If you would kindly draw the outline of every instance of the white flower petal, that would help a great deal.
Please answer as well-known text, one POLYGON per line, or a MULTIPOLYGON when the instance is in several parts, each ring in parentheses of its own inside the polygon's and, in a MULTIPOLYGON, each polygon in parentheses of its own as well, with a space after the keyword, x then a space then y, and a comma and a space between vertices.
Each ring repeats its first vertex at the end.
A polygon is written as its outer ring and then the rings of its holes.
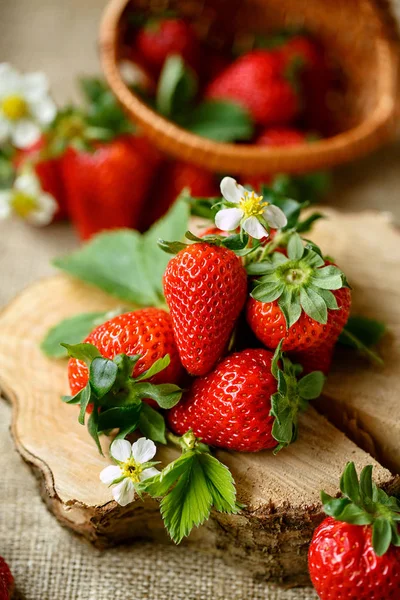
POLYGON ((24 148, 28 147, 36 142, 40 138, 41 132, 39 126, 35 123, 27 119, 20 119, 12 128, 11 134, 12 136, 12 140, 14 144, 17 148, 24 148))
POLYGON ((124 462, 128 460, 131 456, 131 444, 126 440, 117 439, 112 442, 110 449, 110 453, 112 457, 116 460, 120 462, 124 462))
POLYGON ((239 226, 240 222, 244 215, 244 213, 241 209, 237 208, 226 208, 228 209, 223 209, 218 212, 215 217, 215 224, 218 229, 225 231, 233 231, 239 226))
POLYGON ((100 475, 100 479, 104 484, 109 485, 114 481, 120 477, 121 477, 122 473, 120 467, 113 465, 109 465, 101 471, 100 475))
POLYGON ((19 72, 15 69, 8 63, 0 63, 0 98, 3 98, 11 94, 20 93, 22 86, 22 78, 19 72))
POLYGON ((252 237, 256 239, 261 239, 269 235, 267 231, 261 224, 255 216, 250 217, 243 222, 243 229, 252 237))
MULTIPOLYGON (((0 143, 3 143, 7 141, 9 137, 11 132, 10 123, 5 118, 0 115, 0 143)), ((1 86, 1 81, 0 84, 1 86)))
POLYGON ((35 197, 39 196, 41 192, 40 184, 38 178, 34 174, 34 173, 29 171, 21 174, 17 178, 14 183, 14 188, 19 191, 27 195, 35 197))
POLYGON ((142 437, 132 444, 132 455, 135 461, 140 464, 147 462, 152 459, 155 455, 157 449, 153 441, 142 437))
POLYGON ((133 483, 131 479, 125 478, 124 480, 112 488, 112 493, 115 501, 121 506, 125 506, 129 504, 134 500, 135 492, 133 483))
POLYGON ((286 226, 287 220, 286 216, 280 208, 274 205, 269 204, 264 211, 263 216, 269 226, 275 229, 279 229, 286 226))
POLYGON ((38 226, 44 226, 50 224, 56 211, 58 206, 55 200, 52 195, 45 193, 41 193, 38 198, 38 209, 33 211, 26 216, 26 221, 33 225, 38 226))
POLYGON ((140 480, 142 481, 152 477, 157 476, 160 472, 159 470, 153 467, 146 469, 140 474, 140 480))
POLYGON ((228 202, 235 203, 239 203, 243 197, 245 192, 245 188, 236 182, 236 180, 231 177, 224 177, 220 184, 220 189, 223 196, 228 202))
POLYGON ((5 191, 0 191, 0 219, 6 219, 10 216, 12 212, 11 205, 12 195, 12 191, 10 190, 3 190, 5 191))
POLYGON ((49 88, 49 82, 47 76, 42 72, 32 72, 22 76, 22 81, 24 97, 30 102, 33 102, 42 98, 48 94, 49 88))
POLYGON ((56 105, 50 97, 46 97, 36 102, 30 104, 30 110, 34 117, 42 124, 48 124, 52 122, 56 115, 57 111, 56 105))

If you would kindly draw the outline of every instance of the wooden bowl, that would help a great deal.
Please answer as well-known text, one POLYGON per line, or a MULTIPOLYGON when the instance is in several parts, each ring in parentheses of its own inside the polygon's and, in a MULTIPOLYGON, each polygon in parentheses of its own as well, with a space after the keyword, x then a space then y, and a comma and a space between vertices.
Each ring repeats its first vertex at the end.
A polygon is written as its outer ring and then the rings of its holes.
POLYGON ((253 0, 111 0, 105 10, 100 31, 100 48, 102 67, 109 85, 127 112, 159 148, 172 155, 216 171, 246 174, 285 172, 299 172, 330 167, 353 159, 371 151, 389 138, 393 129, 398 81, 398 47, 382 11, 370 0, 253 0), (216 47, 231 46, 233 41, 283 27, 300 26, 317 35, 339 63, 346 82, 343 91, 331 99, 336 108, 336 132, 333 136, 308 144, 302 144, 290 147, 269 148, 246 144, 219 143, 199 136, 185 130, 155 112, 127 87, 121 76, 118 65, 125 11, 129 9, 152 14, 171 8, 192 22, 200 36, 216 47))

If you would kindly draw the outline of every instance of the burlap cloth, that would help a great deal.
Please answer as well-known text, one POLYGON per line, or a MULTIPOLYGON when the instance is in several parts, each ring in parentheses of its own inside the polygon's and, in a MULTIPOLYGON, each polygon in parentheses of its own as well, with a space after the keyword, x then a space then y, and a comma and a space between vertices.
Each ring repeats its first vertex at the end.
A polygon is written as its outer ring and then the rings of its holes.
MULTIPOLYGON (((49 513, 39 497, 35 480, 14 449, 9 433, 10 407, 0 399, 0 552, 11 565, 17 584, 17 597, 29 600, 145 600, 316 600, 316 596, 311 589, 286 591, 252 580, 245 572, 226 566, 222 560, 177 547, 142 543, 101 553, 83 542, 61 526, 49 513)), ((44 69, 50 76, 58 99, 63 100, 72 96, 72 83, 76 72, 94 72, 98 69, 94 43, 99 15, 104 2, 97 0, 12 0, 0 0, 0 60, 8 60, 25 69, 44 69)), ((29 283, 52 272, 49 262, 51 258, 74 247, 77 241, 68 227, 59 225, 42 231, 32 230, 19 223, 0 224, 0 307, 29 283)), ((389 210, 399 219, 400 213, 398 190, 400 182, 399 164, 400 148, 399 143, 353 166, 343 168, 338 172, 330 202, 345 210, 358 210, 365 207, 389 210)), ((23 356, 20 370, 23 377, 23 356)))

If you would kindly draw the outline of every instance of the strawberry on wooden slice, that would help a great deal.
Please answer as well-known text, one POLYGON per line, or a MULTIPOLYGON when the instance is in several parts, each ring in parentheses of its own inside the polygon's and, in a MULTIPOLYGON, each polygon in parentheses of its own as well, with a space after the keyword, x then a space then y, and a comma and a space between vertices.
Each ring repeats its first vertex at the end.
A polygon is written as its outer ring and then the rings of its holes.
POLYGON ((212 372, 195 380, 192 386, 179 403, 168 414, 168 423, 175 433, 181 434, 190 429, 207 444, 232 450, 247 452, 256 452, 263 449, 281 449, 297 439, 297 418, 299 412, 306 409, 308 400, 316 398, 321 394, 324 378, 321 372, 316 372, 308 375, 297 381, 298 367, 280 353, 281 343, 274 354, 264 349, 251 349, 232 354, 222 360, 212 372))
POLYGON ((358 479, 354 463, 350 462, 346 466, 340 482, 342 496, 334 498, 322 491, 321 497, 325 511, 328 516, 315 531, 309 550, 308 561, 311 580, 321 600, 352 600, 356 598, 360 600, 387 600, 400 598, 400 505, 397 499, 389 496, 372 482, 372 466, 365 466, 358 479))
POLYGON ((326 342, 334 344, 347 321, 350 312, 351 296, 344 274, 338 267, 323 259, 318 248, 310 243, 305 248, 299 235, 295 233, 289 237, 287 248, 287 256, 280 252, 275 252, 261 262, 250 264, 246 269, 251 276, 261 276, 256 282, 246 309, 248 322, 257 337, 269 348, 275 348, 283 338, 283 349, 287 351, 303 351, 326 342))
POLYGON ((0 555, 0 600, 10 600, 13 594, 14 588, 14 579, 9 567, 3 558, 0 555))
POLYGON ((200 242, 182 248, 175 257, 170 260, 166 269, 163 280, 165 297, 170 310, 175 336, 182 364, 191 375, 203 375, 210 371, 223 354, 240 313, 245 303, 247 294, 247 275, 239 257, 231 250, 223 246, 200 242))

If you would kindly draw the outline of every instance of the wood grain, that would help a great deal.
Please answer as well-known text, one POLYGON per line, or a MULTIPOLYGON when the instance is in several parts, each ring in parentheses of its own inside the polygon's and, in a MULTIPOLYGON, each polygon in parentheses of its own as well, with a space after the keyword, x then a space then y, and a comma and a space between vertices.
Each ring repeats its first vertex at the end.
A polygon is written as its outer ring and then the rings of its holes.
MULTIPOLYGON (((40 282, 23 291, 0 316, 0 386, 13 405, 12 433, 18 450, 39 477, 43 497, 54 514, 61 522, 100 547, 135 538, 166 539, 156 502, 148 498, 122 509, 110 500, 110 491, 99 480, 99 473, 109 460, 100 456, 84 428, 77 423, 77 408, 63 404, 58 397, 68 391, 65 361, 52 361, 43 356, 38 345, 47 329, 61 319, 79 312, 108 309, 119 303, 95 289, 61 274, 40 282)), ((215 515, 206 526, 193 532, 188 541, 208 551, 221 553, 226 559, 238 561, 255 574, 291 585, 307 583, 306 552, 313 529, 322 518, 318 490, 336 493, 340 474, 346 461, 354 460, 358 468, 373 461, 377 482, 392 491, 400 491, 400 482, 312 408, 301 420, 299 441, 275 457, 269 452, 254 454, 217 453, 231 469, 237 482, 238 498, 247 505, 240 516, 215 515)), ((355 305, 372 315, 382 303, 369 288, 390 290, 390 283, 380 274, 384 260, 365 260, 370 248, 368 233, 372 227, 394 246, 387 258, 396 269, 395 236, 385 217, 372 213, 342 216, 329 210, 330 219, 317 226, 315 239, 324 240, 324 248, 336 256, 354 283, 355 305)), ((395 429, 391 415, 394 409, 392 400, 386 405, 387 394, 380 395, 383 375, 361 362, 360 373, 346 376, 346 366, 337 366, 328 387, 327 398, 338 407, 344 397, 347 407, 355 411, 364 406, 366 385, 369 393, 367 407, 371 422, 364 423, 368 434, 379 445, 379 423, 386 423, 386 439, 395 429), (379 398, 380 410, 374 412, 374 398, 379 398)), ((174 450, 167 448, 159 451, 157 458, 166 463, 175 455, 174 450)), ((396 325, 395 310, 388 305, 384 312, 389 323, 396 325)), ((396 373, 390 361, 385 369, 395 389, 396 373)), ((105 449, 110 440, 103 438, 105 449)))

